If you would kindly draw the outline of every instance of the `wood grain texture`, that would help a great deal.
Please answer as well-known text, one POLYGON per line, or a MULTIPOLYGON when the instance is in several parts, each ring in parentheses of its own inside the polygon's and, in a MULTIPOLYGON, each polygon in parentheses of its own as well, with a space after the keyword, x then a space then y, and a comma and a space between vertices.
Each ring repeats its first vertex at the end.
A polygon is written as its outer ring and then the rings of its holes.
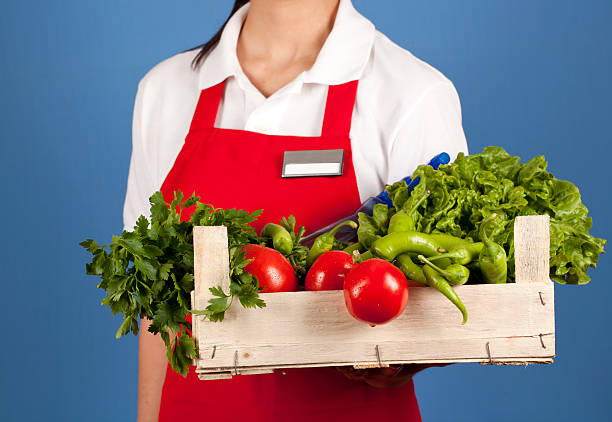
MULTIPOLYGON (((536 266, 540 269, 524 268, 521 273, 521 282, 501 285, 466 285, 455 288, 469 312, 468 324, 461 325, 461 314, 444 296, 430 287, 411 288, 408 306, 403 314, 391 323, 374 327, 355 320, 347 312, 342 291, 271 293, 260 295, 268 307, 255 310, 232 306, 222 323, 213 323, 194 316, 194 328, 200 349, 196 372, 201 379, 227 378, 237 374, 267 373, 277 368, 287 368, 353 365, 359 367, 385 366, 394 363, 428 363, 479 362, 485 364, 510 364, 551 363, 555 353, 554 305, 554 284, 548 279, 548 259, 544 260, 539 248, 548 250, 548 218, 536 217, 518 217, 515 229, 515 247, 517 251, 517 268, 536 266), (376 353, 378 345, 380 362, 376 353), (525 258, 529 264, 522 265, 525 258)), ((228 283, 227 273, 211 260, 223 259, 227 268, 227 238, 224 251, 220 244, 225 232, 197 230, 194 234, 194 251, 196 255, 196 303, 203 308, 210 296, 201 294, 212 285, 218 285, 221 279, 228 283), (208 236, 208 241, 195 238, 208 236)))
MULTIPOLYGON (((503 358, 496 358, 490 361, 487 357, 486 359, 464 359, 460 361, 453 359, 448 360, 440 359, 436 360, 432 359, 389 362, 389 364, 409 364, 413 363, 417 364, 448 363, 479 363, 480 365, 513 366, 527 366, 531 364, 553 364, 552 358, 534 358, 518 360, 503 358)), ((200 380, 231 379, 236 372, 232 369, 225 368, 219 372, 210 372, 207 370, 195 370, 200 380)), ((274 366, 260 367, 255 368, 243 367, 238 368, 238 375, 250 375, 270 373, 279 370, 283 370, 274 366)), ((378 365, 373 364, 365 365, 355 364, 351 362, 337 362, 327 366, 352 366, 359 369, 378 367, 378 365)), ((319 367, 323 365, 307 364, 296 364, 292 365, 287 365, 283 366, 284 369, 297 368, 319 367)))
MULTIPOLYGON (((192 318, 192 337, 194 338, 194 342, 198 345, 198 334, 199 330, 198 325, 198 318, 192 318)), ((192 306, 196 303, 196 301, 195 288, 191 293, 190 298, 192 306)), ((195 360, 192 360, 192 366, 196 366, 197 368, 197 359, 193 359, 195 360)))
POLYGON ((199 326, 206 335, 207 343, 217 346, 214 358, 202 354, 197 368, 215 370, 234 366, 235 351, 239 352, 237 367, 257 367, 271 365, 282 367, 307 364, 325 366, 347 363, 377 364, 375 348, 378 344, 382 362, 421 362, 443 360, 461 361, 468 360, 484 361, 488 356, 484 345, 489 342, 493 359, 529 360, 529 358, 549 358, 554 356, 554 328, 553 283, 542 283, 495 285, 469 285, 458 287, 457 292, 469 310, 469 322, 462 327, 459 311, 438 292, 430 288, 412 288, 408 307, 400 317, 388 324, 371 327, 352 318, 346 310, 342 291, 277 293, 261 294, 268 306, 263 310, 248 310, 233 306, 222 324, 201 321, 199 326), (540 291, 547 304, 543 306, 540 300, 540 291), (542 347, 540 333, 546 346, 542 347))
POLYGON ((549 263, 550 255, 549 251, 550 247, 549 215, 543 215, 541 216, 530 216, 516 217, 514 225, 515 267, 516 279, 516 283, 542 282, 550 281, 550 270, 549 263))
MULTIPOLYGON (((201 310, 205 309, 209 299, 213 297, 209 290, 211 287, 220 286, 227 293, 229 289, 229 257, 227 231, 226 226, 196 226, 193 231, 194 255, 194 292, 195 300, 191 301, 194 309, 201 310)), ((209 342, 205 340, 207 329, 200 326, 201 318, 193 316, 192 320, 194 337, 199 349, 200 354, 205 355, 212 352, 209 342)))

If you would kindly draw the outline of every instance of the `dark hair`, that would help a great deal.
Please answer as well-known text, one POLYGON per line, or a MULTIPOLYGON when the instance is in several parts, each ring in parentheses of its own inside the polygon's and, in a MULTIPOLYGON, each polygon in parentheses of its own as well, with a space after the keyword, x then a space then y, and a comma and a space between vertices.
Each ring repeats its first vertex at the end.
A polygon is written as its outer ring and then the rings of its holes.
POLYGON ((192 67, 195 69, 199 68, 203 61, 206 56, 210 51, 219 41, 222 33, 227 23, 237 10, 250 1, 248 0, 236 0, 230 14, 219 30, 205 43, 192 49, 192 50, 201 49, 193 60, 192 63, 192 67))

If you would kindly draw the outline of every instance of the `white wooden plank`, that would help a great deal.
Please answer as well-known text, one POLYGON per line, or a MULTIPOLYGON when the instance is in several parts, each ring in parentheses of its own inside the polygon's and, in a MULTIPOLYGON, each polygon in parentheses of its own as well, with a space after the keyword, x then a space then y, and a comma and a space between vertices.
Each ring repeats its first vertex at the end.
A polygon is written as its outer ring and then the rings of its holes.
MULTIPOLYGON (((490 361, 488 358, 480 358, 470 359, 464 358, 460 360, 454 359, 437 359, 398 361, 392 361, 388 364, 433 364, 456 363, 478 363, 482 365, 517 365, 544 364, 549 364, 553 363, 553 357, 540 358, 530 357, 523 360, 518 360, 515 358, 496 358, 490 361)), ((296 368, 305 368, 326 366, 353 366, 357 369, 364 369, 365 366, 361 368, 356 366, 350 362, 340 362, 326 365, 308 364, 298 364, 286 365, 281 369, 274 366, 250 368, 251 367, 240 367, 238 370, 238 375, 251 375, 271 373, 277 370, 296 368)), ((228 379, 233 377, 235 372, 233 368, 225 368, 219 372, 207 372, 208 370, 197 370, 198 376, 200 380, 228 379)), ((376 365, 368 365, 367 368, 371 368, 376 367, 376 365)))
POLYGON ((428 359, 483 359, 486 341, 498 348, 491 352, 497 358, 554 357, 554 342, 548 341, 554 333, 553 283, 541 283, 494 285, 469 285, 458 287, 457 291, 469 311, 468 324, 461 326, 459 311, 438 292, 430 288, 412 288, 408 308, 399 318, 386 325, 371 327, 352 318, 346 310, 342 291, 275 293, 262 295, 268 306, 262 310, 247 310, 237 306, 229 310, 223 323, 201 322, 200 327, 206 334, 207 343, 216 345, 215 358, 202 354, 197 368, 225 368, 233 366, 235 354, 238 350, 238 366, 275 366, 348 362, 376 362, 375 347, 378 343, 382 361, 421 361, 428 359), (546 346, 544 351, 540 341, 540 333, 546 346), (547 305, 541 304, 540 291, 547 305))
POLYGON ((234 376, 228 371, 221 373, 202 374, 198 374, 198 378, 201 380, 215 380, 230 379, 234 376))
POLYGON ((551 282, 530 285, 468 285, 457 287, 456 291, 468 308, 469 318, 466 325, 461 325, 461 313, 443 296, 433 288, 410 288, 410 298, 405 312, 391 323, 372 327, 351 317, 345 308, 343 291, 271 293, 261 295, 268 307, 262 309, 245 309, 237 305, 227 311, 225 320, 221 323, 203 322, 201 326, 207 333, 208 341, 217 344, 254 344, 328 343, 360 341, 386 341, 390 334, 400 337, 429 338, 433 336, 481 338, 483 333, 494 333, 499 336, 524 335, 525 329, 539 332, 550 328, 548 317, 552 317, 552 306, 542 306, 539 296, 541 290, 545 299, 552 297, 553 286, 551 282), (527 313, 528 307, 533 307, 535 313, 527 313), (522 307, 524 312, 517 312, 522 307))
MULTIPOLYGON (((237 374, 234 368, 227 368, 223 370, 218 372, 200 372, 196 371, 200 380, 230 379, 237 374)), ((238 370, 237 375, 257 375, 273 373, 278 368, 242 368, 238 370)))
MULTIPOLYGON (((471 362, 491 363, 508 362, 518 362, 525 363, 542 361, 549 362, 554 356, 554 334, 549 334, 541 337, 547 348, 542 347, 539 336, 527 337, 471 339, 446 339, 427 341, 390 341, 379 344, 385 364, 408 363, 471 362), (487 350, 487 342, 491 355, 491 360, 487 350)), ((354 365, 359 361, 361 366, 379 367, 374 352, 375 345, 363 343, 349 343, 347 344, 304 344, 282 345, 283 354, 279 355, 279 348, 274 346, 246 346, 240 350, 240 355, 236 367, 239 374, 245 374, 249 368, 277 368, 354 365), (298 363, 292 354, 301 355, 305 353, 310 356, 309 362, 298 363), (362 362, 358 359, 368 355, 371 360, 362 362)), ((234 372, 234 365, 222 367, 198 368, 199 373, 234 372)), ((229 355, 233 361, 234 349, 223 347, 220 351, 220 356, 229 355)))
MULTIPOLYGON (((226 293, 229 289, 229 257, 227 231, 226 226, 196 226, 193 231, 194 253, 194 291, 195 299, 192 303, 195 309, 201 310, 205 308, 212 295, 209 291, 210 287, 221 286, 226 293)), ((195 336, 201 356, 211 354, 212 350, 205 338, 207 330, 202 330, 201 323, 202 317, 193 316, 192 321, 195 336)))
POLYGON ((514 233, 515 263, 516 283, 522 283, 550 281, 549 252, 550 246, 549 215, 540 215, 538 216, 524 216, 515 218, 514 233))

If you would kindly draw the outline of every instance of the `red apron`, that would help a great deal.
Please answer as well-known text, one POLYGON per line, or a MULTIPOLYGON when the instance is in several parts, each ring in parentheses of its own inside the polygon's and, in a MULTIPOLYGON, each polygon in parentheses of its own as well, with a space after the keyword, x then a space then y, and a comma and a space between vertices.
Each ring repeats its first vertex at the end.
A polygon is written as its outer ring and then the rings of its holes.
MULTIPOLYGON (((264 212, 254 226, 258 231, 266 222, 278 222, 281 216, 295 215, 297 222, 309 231, 325 226, 353 212, 360 204, 352 156, 349 134, 358 81, 329 87, 321 137, 274 136, 239 130, 214 128, 214 124, 224 89, 224 82, 202 91, 186 141, 162 187, 165 200, 172 199, 174 190, 180 190, 188 196, 194 191, 205 202, 221 208, 238 208, 250 211, 264 208, 264 212), (330 177, 281 178, 283 151, 341 149, 345 150, 343 175, 330 177)), ((293 369, 274 374, 237 376, 230 380, 200 381, 192 367, 186 379, 177 374, 168 366, 162 393, 159 421, 280 421, 307 422, 332 420, 336 422, 385 421, 421 421, 412 381, 401 387, 388 389, 378 389, 361 382, 350 380, 333 368, 293 369)))

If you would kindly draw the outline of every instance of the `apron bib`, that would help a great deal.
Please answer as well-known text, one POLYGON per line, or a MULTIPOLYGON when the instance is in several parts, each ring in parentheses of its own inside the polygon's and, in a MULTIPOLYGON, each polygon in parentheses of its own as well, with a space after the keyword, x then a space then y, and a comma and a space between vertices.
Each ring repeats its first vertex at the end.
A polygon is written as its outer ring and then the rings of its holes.
MULTIPOLYGON (((202 91, 184 144, 161 189, 165 199, 171 201, 175 190, 180 190, 187 196, 194 192, 205 202, 221 208, 237 208, 249 211, 264 209, 263 213, 252 226, 258 231, 268 222, 278 223, 282 216, 295 215, 298 225, 304 225, 308 233, 350 214, 361 205, 352 158, 349 134, 358 81, 343 84, 329 87, 321 136, 313 137, 281 136, 214 127, 220 101, 223 95, 225 82, 202 91), (288 151, 344 149, 343 175, 294 178, 281 178, 283 152, 288 151)), ((237 376, 230 380, 199 381, 192 366, 187 378, 177 375, 168 364, 162 394, 159 421, 283 421, 325 421, 346 422, 421 421, 412 380, 400 388, 378 389, 359 382, 350 380, 333 368, 286 369, 284 375, 278 371, 273 374, 237 376)), ((184 211, 183 218, 189 219, 189 213, 184 211)))

